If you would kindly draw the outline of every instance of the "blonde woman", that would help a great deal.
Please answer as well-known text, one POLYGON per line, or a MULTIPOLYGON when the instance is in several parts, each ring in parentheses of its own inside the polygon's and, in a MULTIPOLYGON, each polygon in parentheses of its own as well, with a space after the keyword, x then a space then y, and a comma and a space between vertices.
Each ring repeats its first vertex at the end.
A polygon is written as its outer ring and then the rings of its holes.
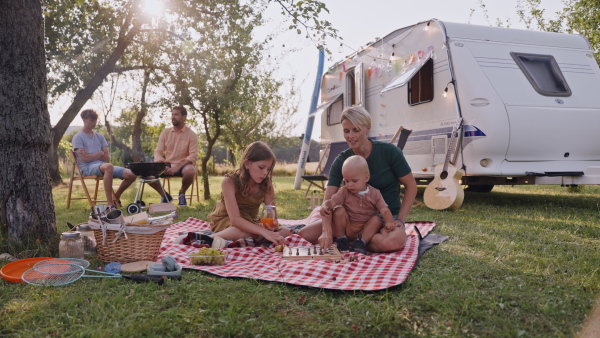
MULTIPOLYGON (((363 107, 353 106, 344 110, 341 117, 341 123, 345 140, 350 148, 338 155, 331 167, 324 200, 329 200, 339 190, 343 179, 342 166, 345 160, 351 156, 357 155, 366 159, 370 173, 370 179, 368 183, 380 191, 394 218, 404 224, 417 193, 417 185, 410 168, 401 150, 392 143, 370 140, 368 136, 371 126, 371 119, 369 114, 363 107), (400 184, 405 187, 404 198, 401 204, 400 197, 400 184)), ((325 217, 333 216, 331 225, 320 221, 307 226, 298 233, 309 241, 324 247, 330 247, 335 240, 340 249, 346 249, 350 244, 343 234, 343 225, 335 221, 347 218, 345 208, 321 208, 321 215, 325 217)), ((380 231, 374 235, 368 245, 368 252, 391 252, 400 250, 404 247, 407 237, 403 226, 396 227, 393 231, 387 231, 384 224, 380 231)))

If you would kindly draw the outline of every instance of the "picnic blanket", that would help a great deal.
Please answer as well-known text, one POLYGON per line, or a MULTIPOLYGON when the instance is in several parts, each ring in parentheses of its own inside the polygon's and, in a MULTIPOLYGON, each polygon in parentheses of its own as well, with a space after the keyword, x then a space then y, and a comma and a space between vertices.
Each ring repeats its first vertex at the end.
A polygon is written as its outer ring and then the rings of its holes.
MULTIPOLYGON (((407 222, 408 239, 404 248, 397 252, 382 254, 371 254, 366 255, 350 252, 344 254, 344 260, 356 255, 359 260, 345 263, 338 263, 322 260, 304 260, 294 261, 281 259, 281 254, 271 248, 259 247, 247 247, 227 248, 227 261, 226 265, 210 266, 191 265, 188 254, 198 251, 195 247, 173 243, 180 233, 206 230, 210 230, 209 222, 193 218, 189 218, 182 222, 171 225, 165 233, 159 253, 159 259, 166 255, 172 255, 184 268, 200 270, 224 277, 239 277, 286 283, 320 288, 344 290, 379 290, 402 284, 413 269, 419 256, 420 237, 413 227, 417 227, 423 238, 436 226, 434 222, 407 222)), ((321 217, 316 208, 305 220, 279 220, 281 224, 288 226, 311 223, 321 217)), ((287 246, 310 246, 311 244, 298 235, 290 235, 286 239, 287 246)))

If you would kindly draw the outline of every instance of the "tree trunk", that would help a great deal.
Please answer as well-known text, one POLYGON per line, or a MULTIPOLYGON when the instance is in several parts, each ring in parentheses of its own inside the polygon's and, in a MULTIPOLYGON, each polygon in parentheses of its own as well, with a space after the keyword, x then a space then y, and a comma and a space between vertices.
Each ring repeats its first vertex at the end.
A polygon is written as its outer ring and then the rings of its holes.
POLYGON ((114 146, 130 154, 132 153, 131 148, 129 147, 125 144, 117 140, 112 132, 112 128, 108 120, 105 115, 105 126, 109 135, 110 135, 111 143, 114 146))
POLYGON ((0 163, 0 211, 3 232, 7 232, 9 243, 27 244, 29 240, 51 241, 56 235, 56 228, 52 190, 49 179, 47 153, 51 143, 50 132, 50 119, 47 106, 47 90, 42 9, 40 0, 21 0, 17 1, 0 1, 0 12, 2 16, 0 23, 0 121, 0 163))
POLYGON ((59 170, 58 159, 57 153, 59 144, 67 129, 71 123, 85 104, 92 96, 95 91, 103 82, 108 75, 113 71, 118 60, 123 54, 128 46, 133 42, 133 38, 138 34, 142 23, 138 20, 134 20, 133 25, 130 30, 129 28, 132 19, 130 15, 121 28, 121 32, 115 49, 109 58, 97 73, 91 79, 82 90, 77 93, 73 101, 54 128, 51 129, 52 135, 52 143, 49 149, 50 154, 48 157, 51 162, 49 162, 50 175, 53 185, 58 185, 62 180, 59 170))
POLYGON ((228 159, 232 167, 233 166, 235 169, 236 165, 236 161, 235 152, 229 147, 227 147, 228 159))
POLYGON ((132 138, 132 150, 131 154, 134 161, 139 162, 142 160, 142 147, 141 143, 142 127, 143 120, 147 114, 147 108, 146 98, 147 88, 150 81, 150 70, 146 69, 144 73, 144 79, 141 96, 140 108, 136 116, 136 119, 133 127, 132 138))
POLYGON ((207 150, 205 154, 201 159, 202 177, 203 184, 204 188, 204 200, 209 200, 211 197, 210 193, 209 180, 207 164, 211 157, 213 147, 216 142, 216 138, 207 139, 207 150))
POLYGON ((203 121, 207 121, 208 115, 212 113, 212 118, 215 123, 215 131, 214 136, 211 137, 210 129, 208 123, 204 122, 205 135, 207 142, 207 149, 205 154, 202 158, 201 162, 202 170, 202 179, 204 187, 204 200, 209 200, 211 197, 210 192, 208 172, 207 164, 212 154, 212 150, 221 133, 220 122, 219 124, 221 110, 218 109, 216 104, 215 107, 207 107, 208 112, 203 110, 202 115, 203 121))
POLYGON ((150 77, 150 71, 146 70, 144 74, 144 79, 141 96, 140 109, 136 115, 136 119, 134 123, 132 134, 132 148, 128 147, 125 143, 121 142, 115 138, 108 120, 105 115, 105 125, 110 135, 112 144, 118 148, 128 153, 132 158, 134 162, 142 162, 143 158, 142 157, 143 155, 141 143, 142 125, 143 120, 147 114, 146 95, 150 77))

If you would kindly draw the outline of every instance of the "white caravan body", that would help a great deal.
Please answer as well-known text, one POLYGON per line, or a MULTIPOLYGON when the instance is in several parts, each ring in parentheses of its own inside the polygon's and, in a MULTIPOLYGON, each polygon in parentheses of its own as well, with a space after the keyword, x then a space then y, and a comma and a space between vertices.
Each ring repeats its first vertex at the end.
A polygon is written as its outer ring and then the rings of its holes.
POLYGON ((462 184, 488 186, 496 184, 561 184, 565 185, 600 184, 600 71, 587 40, 583 36, 443 22, 433 19, 397 30, 371 43, 346 59, 333 65, 323 77, 321 88, 321 105, 316 112, 321 114, 322 145, 344 141, 340 118, 343 108, 353 105, 362 105, 371 113, 372 127, 369 137, 387 142, 401 126, 412 131, 403 150, 414 175, 421 184, 432 180, 435 166, 445 161, 452 130, 459 118, 463 121, 456 148, 450 150, 452 162, 466 171, 462 184))

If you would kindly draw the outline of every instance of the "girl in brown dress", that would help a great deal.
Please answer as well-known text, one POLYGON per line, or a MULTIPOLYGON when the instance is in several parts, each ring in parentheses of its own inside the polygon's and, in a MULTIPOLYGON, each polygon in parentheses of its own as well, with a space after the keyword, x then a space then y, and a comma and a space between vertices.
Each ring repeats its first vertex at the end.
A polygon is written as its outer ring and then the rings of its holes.
POLYGON ((221 200, 217 202, 214 209, 208 216, 211 222, 211 230, 215 232, 213 246, 220 246, 222 239, 233 241, 244 238, 251 237, 257 240, 264 239, 278 245, 284 244, 284 237, 290 234, 289 230, 279 225, 275 218, 276 231, 269 230, 259 224, 259 210, 262 203, 274 205, 275 195, 272 180, 272 172, 276 162, 275 156, 270 148, 264 143, 259 141, 253 143, 247 147, 240 162, 240 167, 233 172, 226 175, 222 182, 221 200))

